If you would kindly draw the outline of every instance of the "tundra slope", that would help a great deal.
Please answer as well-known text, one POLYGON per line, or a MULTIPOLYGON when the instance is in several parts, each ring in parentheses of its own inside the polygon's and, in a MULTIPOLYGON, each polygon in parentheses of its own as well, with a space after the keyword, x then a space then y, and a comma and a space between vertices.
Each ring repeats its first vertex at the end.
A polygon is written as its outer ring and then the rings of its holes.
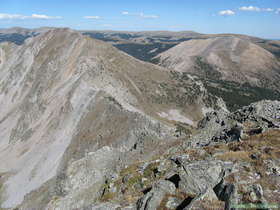
POLYGON ((254 44, 244 40, 234 37, 220 37, 218 38, 211 38, 204 40, 192 40, 184 42, 158 56, 161 65, 177 71, 188 72, 206 77, 215 76, 222 80, 232 81, 237 82, 242 84, 246 82, 254 86, 268 86, 272 88, 279 88, 280 70, 280 64, 278 59, 273 54, 254 44), (210 65, 212 69, 199 68, 199 63, 203 64, 203 62, 210 65))
POLYGON ((279 87, 280 75, 280 62, 278 58, 270 52, 246 39, 233 36, 219 36, 205 39, 195 39, 183 42, 172 48, 160 54, 154 58, 154 61, 160 65, 166 67, 172 71, 185 72, 198 76, 199 79, 202 80, 207 90, 213 94, 223 98, 230 110, 234 110, 250 103, 265 99, 279 100, 280 96, 279 87))
POLYGON ((24 44, 18 46, 11 43, 2 43, 0 50, 0 154, 0 198, 1 208, 40 209, 66 209, 83 208, 92 204, 101 196, 107 179, 113 176, 126 164, 139 160, 145 160, 167 148, 177 140, 174 136, 179 123, 180 131, 190 129, 204 116, 206 110, 224 108, 222 101, 208 93, 200 82, 194 81, 189 75, 173 74, 157 66, 139 61, 119 51, 110 45, 90 38, 69 29, 52 29, 35 37, 25 40, 24 44))

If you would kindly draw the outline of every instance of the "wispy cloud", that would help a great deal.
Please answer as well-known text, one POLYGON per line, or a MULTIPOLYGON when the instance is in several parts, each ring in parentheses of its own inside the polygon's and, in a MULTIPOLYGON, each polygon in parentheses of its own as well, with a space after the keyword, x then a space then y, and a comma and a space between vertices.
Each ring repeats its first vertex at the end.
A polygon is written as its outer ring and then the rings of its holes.
POLYGON ((49 16, 42 14, 32 14, 29 18, 27 15, 27 18, 38 19, 60 19, 63 17, 59 16, 49 16))
POLYGON ((101 17, 99 16, 84 16, 85 19, 101 19, 101 17))
POLYGON ((3 19, 1 20, 6 19, 24 19, 24 16, 16 14, 6 14, 0 13, 0 20, 3 19))
POLYGON ((261 11, 261 9, 257 7, 253 6, 242 6, 244 7, 240 7, 239 10, 244 11, 255 11, 256 12, 261 11))
POLYGON ((147 15, 143 13, 138 14, 141 16, 139 17, 146 18, 150 18, 155 19, 160 17, 157 15, 147 15))
POLYGON ((130 15, 132 14, 126 11, 124 11, 123 10, 122 15, 130 15))
POLYGON ((242 6, 244 7, 240 7, 239 10, 244 11, 259 12, 263 11, 266 12, 272 12, 275 10, 271 8, 261 8, 254 6, 242 6))
MULTIPOLYGON (((261 8, 254 6, 243 6, 238 9, 241 11, 258 12, 273 12, 280 13, 280 8, 278 12, 277 11, 277 9, 269 8, 261 8)), ((226 10, 223 10, 218 13, 218 15, 223 16, 232 16, 236 14, 237 13, 233 10, 229 10, 230 9, 226 10)))
POLYGON ((150 15, 151 14, 147 15, 149 14, 144 14, 143 12, 137 13, 131 13, 127 11, 123 11, 122 14, 123 15, 132 16, 136 16, 141 18, 154 19, 159 18, 159 16, 157 15, 152 15, 154 14, 150 15))
POLYGON ((235 15, 235 12, 231 10, 223 10, 218 13, 220 16, 231 16, 235 15))
POLYGON ((33 14, 29 16, 17 14, 12 14, 0 13, 0 20, 17 20, 34 19, 40 19, 45 20, 56 19, 60 19, 63 17, 57 16, 50 16, 42 14, 33 14))
POLYGON ((273 12, 275 10, 271 8, 265 8, 261 10, 268 12, 273 12))
POLYGON ((280 14, 280 8, 279 8, 277 9, 276 10, 276 14, 280 14))
POLYGON ((114 25, 110 24, 103 24, 100 26, 107 27, 112 27, 114 25))

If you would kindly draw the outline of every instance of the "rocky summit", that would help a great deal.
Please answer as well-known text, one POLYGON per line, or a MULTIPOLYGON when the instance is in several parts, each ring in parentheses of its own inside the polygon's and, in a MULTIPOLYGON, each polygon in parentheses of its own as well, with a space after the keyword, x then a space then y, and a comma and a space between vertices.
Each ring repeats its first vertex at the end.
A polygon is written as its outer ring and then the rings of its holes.
POLYGON ((273 204, 277 206, 279 202, 280 193, 279 189, 280 185, 279 151, 280 141, 280 101, 261 101, 232 113, 222 111, 209 113, 200 123, 198 132, 183 142, 171 147, 162 154, 149 161, 142 161, 127 166, 115 177, 108 181, 102 197, 100 203, 93 205, 93 209, 98 209, 97 206, 103 205, 104 209, 109 204, 126 209, 237 209, 238 204, 251 204, 251 206, 273 204))
MULTIPOLYGON (((276 100, 262 100, 232 111, 227 107, 227 103, 220 96, 210 89, 200 76, 166 68, 139 60, 117 49, 109 43, 94 39, 87 34, 65 28, 45 28, 24 31, 14 27, 5 34, 14 34, 0 44, 0 208, 5 210, 78 209, 92 210, 127 209, 151 210, 158 209, 237 209, 239 204, 247 204, 257 208, 268 205, 277 205, 280 201, 280 102, 276 100), (11 41, 17 33, 27 35, 18 42, 11 41)), ((225 39, 225 41, 242 48, 243 41, 225 39)), ((267 56, 274 61, 275 56, 266 51, 259 56, 267 56)), ((199 34, 186 32, 191 37, 199 34)), ((186 33, 177 33, 180 39, 186 33)), ((258 49, 258 46, 250 45, 251 49, 258 49)), ((210 40, 212 47, 217 42, 210 40)), ((140 33, 131 36, 144 36, 140 33)), ((160 37, 163 32, 157 32, 160 37)))

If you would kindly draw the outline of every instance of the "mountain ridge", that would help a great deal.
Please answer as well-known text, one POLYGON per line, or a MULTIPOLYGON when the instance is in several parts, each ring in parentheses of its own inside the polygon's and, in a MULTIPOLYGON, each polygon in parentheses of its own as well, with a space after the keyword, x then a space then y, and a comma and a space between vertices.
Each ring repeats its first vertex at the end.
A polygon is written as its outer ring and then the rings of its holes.
POLYGON ((88 205, 95 199, 99 197, 106 179, 118 169, 111 165, 118 165, 122 167, 125 163, 138 159, 148 158, 187 135, 195 127, 197 122, 205 115, 205 110, 210 110, 219 107, 224 109, 224 105, 220 99, 208 93, 201 84, 191 78, 176 74, 176 78, 168 71, 158 66, 140 61, 119 51, 109 44, 85 36, 78 32, 68 29, 53 29, 26 40, 23 45, 8 43, 1 43, 0 87, 1 91, 0 99, 0 127, 1 133, 0 158, 8 161, 0 163, 1 187, 0 201, 3 208, 14 208, 20 205, 27 209, 48 205, 69 208, 76 205, 88 205), (89 168, 83 168, 87 161, 91 163, 89 168), (78 202, 81 195, 84 195, 83 203, 78 202), (100 167, 95 166, 97 160, 102 163, 100 167), (84 179, 88 180, 87 185, 83 184, 84 179), (38 201, 29 203, 33 198, 38 201), (44 193, 40 194, 40 189, 44 189, 44 193), (87 170, 81 175, 80 170, 87 170), (181 130, 177 131, 178 123, 181 130), (91 172, 96 175, 90 177, 91 172), (180 99, 175 101, 173 97, 180 99), (113 159, 109 158, 111 154, 113 159))

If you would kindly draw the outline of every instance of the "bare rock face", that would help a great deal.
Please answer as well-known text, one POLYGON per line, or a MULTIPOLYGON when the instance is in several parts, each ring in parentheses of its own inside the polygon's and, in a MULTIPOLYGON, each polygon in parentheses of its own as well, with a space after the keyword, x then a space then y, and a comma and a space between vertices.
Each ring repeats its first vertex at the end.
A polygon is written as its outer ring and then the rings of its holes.
POLYGON ((254 135, 262 133, 266 131, 271 128, 280 128, 280 106, 279 101, 273 101, 265 100, 263 101, 257 102, 250 105, 242 108, 232 113, 225 111, 221 110, 216 112, 208 113, 206 117, 199 122, 199 128, 200 132, 196 135, 192 137, 190 141, 185 144, 187 145, 191 145, 195 147, 200 146, 205 146, 219 142, 227 142, 238 141, 244 138, 254 135))
POLYGON ((261 47, 247 40, 232 36, 223 36, 213 38, 192 40, 183 42, 172 48, 158 55, 155 59, 158 59, 160 65, 179 72, 187 72, 202 76, 211 79, 216 79, 228 81, 233 81, 242 84, 247 83, 253 86, 263 87, 267 88, 268 87, 276 89, 280 87, 278 83, 280 76, 280 65, 278 59, 273 54, 261 47))
POLYGON ((195 82, 190 79, 188 88, 182 89, 169 72, 159 67, 139 61, 125 54, 120 52, 110 45, 84 36, 68 29, 53 29, 34 37, 26 40, 23 45, 17 46, 11 43, 2 43, 0 49, 0 174, 0 200, 1 208, 40 209, 63 209, 82 208, 90 206, 101 196, 107 179, 111 179, 124 165, 140 159, 145 160, 160 152, 163 147, 171 143, 175 136, 176 124, 180 123, 192 127, 204 116, 204 112, 220 106, 219 100, 201 87, 198 92, 190 88, 195 82), (172 101, 168 96, 178 93, 186 103, 182 105, 172 101), (169 88, 177 85, 176 89, 169 88))

